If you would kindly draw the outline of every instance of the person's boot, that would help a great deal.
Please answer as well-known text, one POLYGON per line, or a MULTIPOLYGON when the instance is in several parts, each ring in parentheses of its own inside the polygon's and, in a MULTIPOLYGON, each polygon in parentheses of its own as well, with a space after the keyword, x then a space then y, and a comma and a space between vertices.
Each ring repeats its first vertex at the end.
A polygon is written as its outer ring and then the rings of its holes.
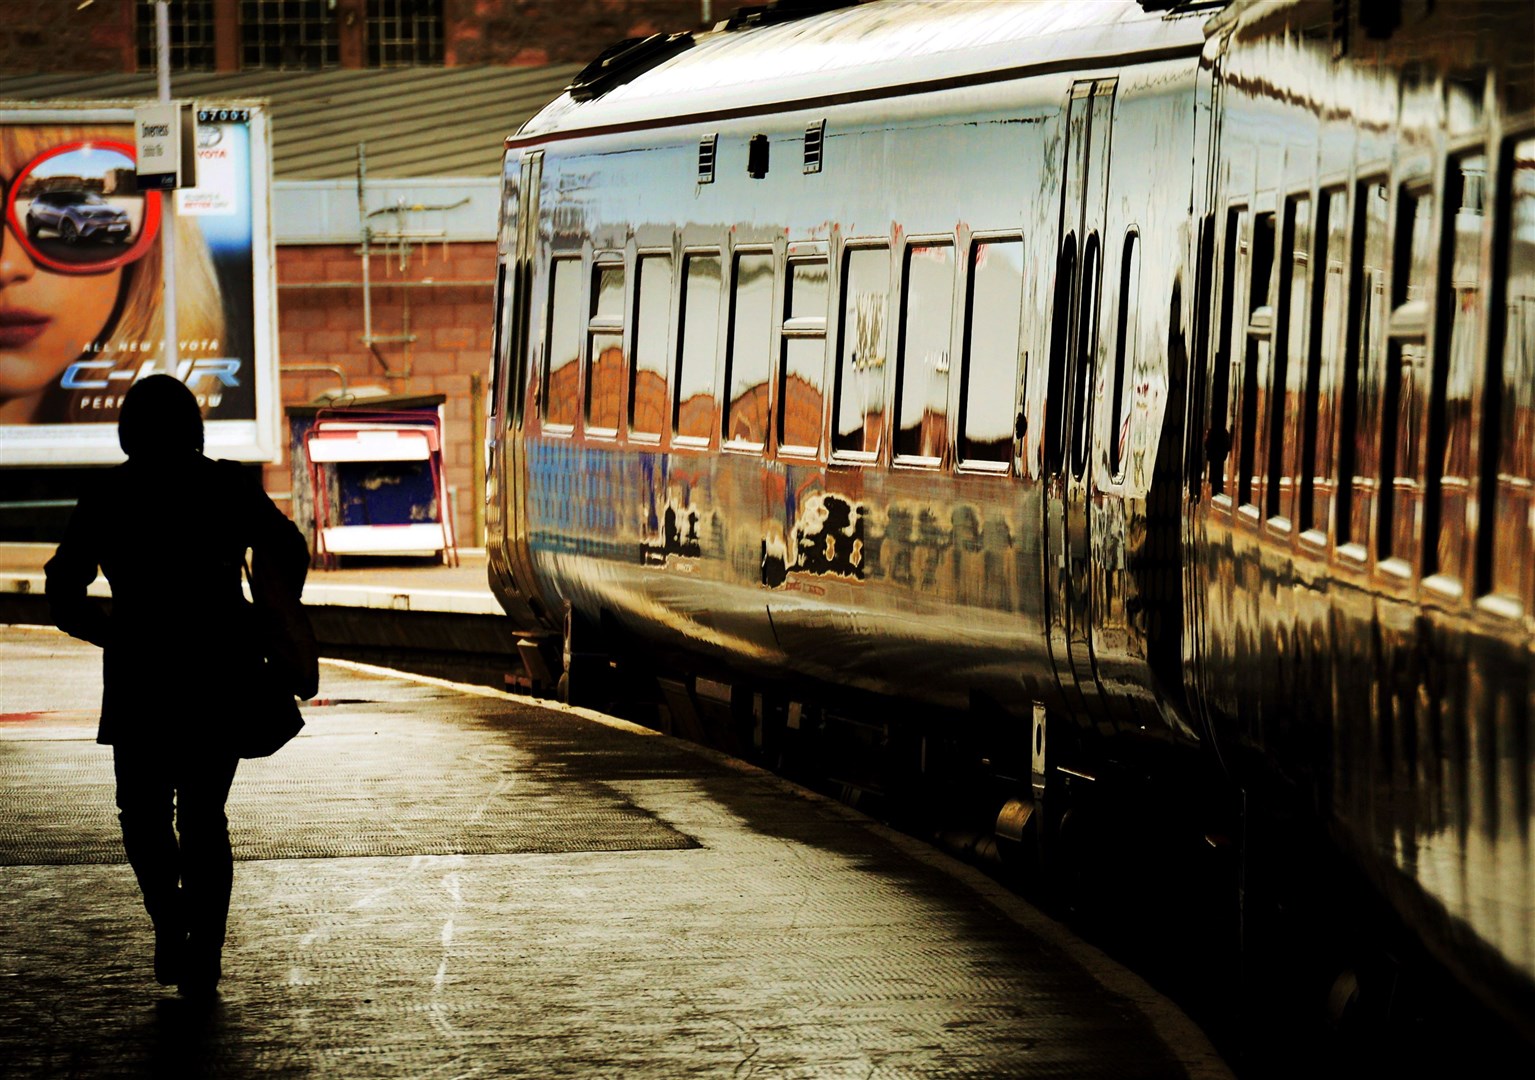
POLYGON ((178 921, 157 924, 155 928, 155 944, 153 966, 156 982, 163 986, 177 985, 182 981, 185 963, 187 938, 182 925, 178 921))
POLYGON ((177 987, 183 996, 191 998, 210 997, 216 994, 221 975, 221 943, 211 942, 193 935, 187 939, 177 987))

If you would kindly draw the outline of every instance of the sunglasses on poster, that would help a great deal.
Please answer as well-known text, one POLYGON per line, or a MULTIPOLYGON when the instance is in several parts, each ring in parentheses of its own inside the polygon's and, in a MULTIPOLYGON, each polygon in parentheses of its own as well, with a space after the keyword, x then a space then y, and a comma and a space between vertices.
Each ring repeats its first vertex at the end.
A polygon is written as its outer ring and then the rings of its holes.
POLYGON ((0 179, 4 202, 4 222, 9 234, 0 243, 18 241, 35 264, 54 272, 66 274, 98 274, 141 259, 158 233, 162 205, 157 192, 138 192, 135 182, 135 151, 132 144, 107 140, 92 140, 64 144, 37 155, 10 179, 0 179))

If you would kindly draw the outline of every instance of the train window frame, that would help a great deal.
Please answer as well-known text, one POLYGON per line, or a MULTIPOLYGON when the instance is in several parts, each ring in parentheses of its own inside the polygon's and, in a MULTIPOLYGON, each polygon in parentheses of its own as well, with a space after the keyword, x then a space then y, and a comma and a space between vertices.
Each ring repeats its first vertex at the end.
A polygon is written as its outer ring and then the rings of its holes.
MULTIPOLYGON (((1333 519, 1335 564, 1360 571, 1369 565, 1372 548, 1370 532, 1375 520, 1373 504, 1360 514, 1365 536, 1355 536, 1354 517, 1360 479, 1372 480, 1371 503, 1378 497, 1379 475, 1367 478, 1359 474, 1358 448, 1361 444, 1358 428, 1361 412, 1369 403, 1363 383, 1371 375, 1379 342, 1372 337, 1367 355, 1363 345, 1367 289, 1365 262, 1370 239, 1370 190, 1384 187, 1390 200, 1390 176, 1384 171, 1360 170, 1350 189, 1350 213, 1348 281, 1349 295, 1346 344, 1341 384, 1341 402, 1338 413, 1338 471, 1333 519)), ((1382 227, 1386 252, 1382 262, 1390 264, 1390 205, 1382 227)), ((1380 425, 1376 416, 1374 454, 1378 459, 1380 425)))
POLYGON ((1023 376, 1024 305, 1027 291, 1026 249, 1021 231, 972 232, 963 268, 956 264, 956 270, 963 275, 963 294, 961 358, 955 423, 958 471, 983 475, 1007 475, 1011 473, 1016 455, 1016 415, 1023 376), (1012 311, 1012 319, 1016 330, 1013 342, 1013 366, 1006 389, 1010 415, 1001 458, 989 458, 969 455, 970 394, 976 335, 976 262, 981 249, 1003 245, 1017 245, 1019 261, 1018 295, 1012 311))
POLYGON ((827 348, 830 308, 835 295, 830 255, 825 242, 803 242, 797 244, 791 243, 783 265, 782 294, 778 339, 775 408, 772 422, 779 456, 798 459, 817 457, 826 432, 825 399, 827 348), (791 371, 789 355, 794 342, 818 342, 820 346, 819 385, 815 388, 822 402, 817 419, 817 436, 813 444, 787 438, 789 415, 789 379, 798 369, 791 371), (795 312, 796 268, 822 266, 825 272, 824 300, 818 315, 795 312))
POLYGON ((681 269, 677 279, 679 294, 677 305, 675 359, 673 372, 670 426, 672 447, 700 450, 706 450, 712 447, 720 426, 718 418, 711 418, 705 435, 683 433, 680 429, 681 413, 685 404, 683 378, 689 356, 687 329, 690 307, 688 301, 691 266, 696 262, 713 259, 718 265, 718 278, 713 315, 714 323, 713 342, 708 345, 708 365, 698 364, 700 371, 707 370, 709 377, 709 396, 714 400, 714 409, 719 409, 720 356, 719 337, 724 322, 720 309, 726 296, 724 279, 725 259, 722 248, 712 246, 684 249, 681 256, 681 269))
POLYGON ((1219 311, 1216 332, 1216 346, 1211 355, 1211 380, 1204 454, 1212 507, 1229 512, 1235 503, 1228 489, 1232 464, 1232 358, 1235 327, 1236 296, 1245 284, 1246 236, 1252 211, 1246 200, 1226 205, 1220 242, 1221 260, 1218 277, 1221 287, 1213 302, 1219 311))
POLYGON ((635 253, 630 313, 630 349, 628 371, 627 401, 625 409, 628 441, 644 445, 660 445, 670 425, 673 367, 671 360, 673 349, 672 331, 678 317, 677 302, 679 291, 678 258, 672 249, 640 248, 635 253), (660 367, 644 367, 645 372, 659 372, 662 385, 658 430, 651 432, 638 429, 635 418, 639 396, 637 383, 641 369, 642 336, 652 321, 645 318, 647 268, 662 262, 666 264, 665 286, 661 297, 664 303, 661 321, 660 345, 657 351, 660 367))
POLYGON ((1266 424, 1266 470, 1263 513, 1268 529, 1285 536, 1293 532, 1298 497, 1303 409, 1294 398, 1305 399, 1306 345, 1309 339, 1309 325, 1315 207, 1310 191, 1288 194, 1284 199, 1274 269, 1275 312, 1266 424), (1297 231, 1306 230, 1298 242, 1297 231))
POLYGON ((596 347, 598 337, 619 339, 620 365, 627 369, 629 358, 625 333, 628 304, 629 275, 623 251, 600 251, 594 253, 591 263, 587 294, 589 298, 585 332, 583 337, 582 418, 583 434, 604 441, 617 440, 626 412, 625 392, 628 379, 626 370, 622 372, 618 385, 619 398, 614 407, 612 425, 593 422, 593 395, 598 375, 597 366, 601 356, 596 347), (603 276, 615 270, 620 274, 620 291, 617 314, 599 314, 603 276))
MULTIPOLYGON (((1184 470, 1183 486, 1191 504, 1199 504, 1205 497, 1207 439, 1201 424, 1207 417, 1214 293, 1216 285, 1216 213, 1208 211, 1197 220, 1196 257, 1189 324, 1181 329, 1186 345, 1185 360, 1190 368, 1188 414, 1184 435, 1184 470)), ((1173 288, 1181 303, 1182 291, 1175 275, 1173 288)))
POLYGON ((1072 230, 1062 239, 1057 255, 1054 287, 1052 291, 1051 325, 1046 386, 1045 419, 1042 453, 1042 468, 1045 475, 1059 475, 1065 471, 1068 458, 1068 372, 1073 351, 1073 334, 1079 252, 1076 233, 1072 230))
POLYGON ((1379 481, 1374 542, 1377 571, 1398 582, 1412 581, 1418 570, 1422 535, 1408 535, 1398 549, 1398 527, 1405 516, 1409 529, 1421 529, 1426 457, 1423 399, 1425 383, 1432 379, 1430 357, 1431 313, 1438 286, 1438 208, 1433 177, 1413 176, 1394 182, 1388 227, 1389 259, 1389 301, 1383 337, 1385 355, 1381 375, 1379 481), (1417 384, 1403 389, 1409 361, 1403 357, 1414 346, 1419 352, 1417 384), (1424 238, 1429 250, 1417 249, 1419 209, 1428 204, 1424 238), (1418 270, 1427 270, 1428 282, 1414 280, 1418 270), (1415 297, 1410 294, 1415 287, 1421 295, 1415 297))
MULTIPOLYGON (((1509 422, 1509 386, 1518 384, 1509 374, 1507 313, 1510 281, 1515 272, 1512 237, 1517 230, 1516 217, 1521 204, 1528 201, 1531 215, 1535 215, 1535 164, 1531 168, 1531 186, 1525 191, 1515 191, 1518 156, 1527 144, 1530 160, 1535 161, 1535 131, 1526 130, 1509 134, 1499 146, 1497 158, 1497 196, 1493 205, 1491 295, 1488 305, 1487 348, 1482 372, 1482 419, 1478 450, 1477 536, 1475 565, 1477 610, 1507 621, 1527 620, 1535 608, 1535 573, 1530 567, 1535 560, 1535 525, 1528 520, 1535 512, 1535 476, 1509 476, 1510 483, 1530 502, 1520 538, 1525 550, 1510 560, 1498 535, 1500 485, 1505 474, 1505 452, 1517 452, 1521 445, 1530 456, 1529 471, 1535 474, 1535 453, 1527 442, 1506 438, 1505 427, 1509 422), (1499 567, 1520 566, 1527 580, 1511 589, 1500 588, 1499 567)), ((1523 384, 1526 395, 1535 395, 1535 378, 1527 378, 1523 384)), ((1535 367, 1535 356, 1525 355, 1520 358, 1535 367)), ((1519 536, 1517 515, 1511 515, 1516 532, 1519 536)), ((1531 266, 1531 278, 1535 281, 1535 266, 1531 266)), ((1535 401, 1529 409, 1535 417, 1535 401)))
POLYGON ((535 348, 534 319, 534 294, 538 260, 536 256, 541 182, 545 151, 536 149, 523 155, 516 192, 515 239, 511 238, 512 272, 509 289, 513 310, 507 349, 509 410, 506 423, 508 430, 526 431, 530 413, 537 416, 542 374, 542 341, 535 348), (530 403, 530 383, 534 399, 530 403))
POLYGON ((1438 259, 1439 278, 1434 300, 1436 328, 1430 364, 1429 402, 1426 429, 1421 564, 1424 587, 1452 599, 1462 599, 1475 580, 1475 554, 1471 539, 1475 497, 1476 432, 1473 424, 1478 353, 1485 353, 1489 282, 1483 278, 1489 252, 1492 207, 1487 192, 1489 160, 1484 143, 1480 142, 1447 156, 1440 218, 1438 259), (1462 259, 1460 219, 1470 197, 1464 181, 1470 175, 1479 175, 1472 216, 1480 220, 1474 233, 1470 260, 1462 259), (1451 420, 1450 389, 1453 381, 1465 384, 1459 425, 1451 420), (1464 261, 1475 267, 1471 289, 1459 289, 1457 271, 1464 261), (1446 513, 1446 489, 1459 488, 1460 514, 1446 513), (1460 473, 1450 473, 1448 462, 1456 453, 1456 438, 1462 437, 1460 473), (1459 316, 1470 311, 1470 327, 1459 316), (1471 296, 1471 306, 1464 304, 1463 292, 1471 296), (1454 559, 1445 557, 1453 549, 1454 559))
POLYGON ((1260 480, 1265 474, 1266 403, 1272 386, 1274 344, 1277 320, 1275 299, 1276 267, 1280 236, 1276 210, 1269 206, 1255 206, 1245 258, 1244 312, 1241 332, 1240 379, 1237 423, 1233 435, 1236 461, 1237 494, 1235 500, 1240 516, 1252 521, 1259 521, 1264 493, 1260 480))
POLYGON ((1352 189, 1346 181, 1319 185, 1315 200, 1312 227, 1312 257, 1308 286, 1310 300, 1305 357, 1304 399, 1301 440, 1300 487, 1296 515, 1301 543, 1322 550, 1334 534, 1336 522, 1342 383, 1349 339, 1347 319, 1351 285, 1352 189), (1338 304, 1330 305, 1325 302, 1335 254, 1338 267, 1338 304), (1325 434, 1325 475, 1318 472, 1317 451, 1325 434), (1333 252, 1335 203, 1338 210, 1340 250, 1333 252), (1326 480, 1323 508, 1317 509, 1317 480, 1326 480), (1341 306, 1342 312, 1329 327, 1329 312, 1336 313, 1341 306))
POLYGON ((1139 353, 1138 347, 1140 306, 1141 242, 1139 227, 1132 225, 1125 232, 1120 255, 1119 294, 1119 309, 1117 314, 1114 373, 1110 415, 1112 419, 1108 440, 1110 478, 1113 483, 1122 484, 1126 478, 1132 415, 1133 385, 1127 389, 1126 378, 1128 372, 1132 372, 1139 353))
MULTIPOLYGON (((829 457, 832 464, 864 466, 881 463, 889 443, 888 429, 891 406, 890 397, 891 299, 896 293, 893 280, 896 253, 887 237, 873 238, 851 238, 844 242, 835 263, 837 276, 833 290, 836 297, 837 341, 836 347, 831 422, 827 436, 831 448, 829 457), (851 263, 856 254, 880 252, 884 257, 884 305, 878 335, 882 354, 860 369, 856 343, 849 341, 848 290, 852 279, 851 263), (880 395, 878 414, 880 422, 873 449, 856 450, 838 445, 847 372, 850 366, 855 372, 870 369, 877 370, 880 395)), ((866 410, 863 423, 858 429, 866 446, 869 440, 868 419, 873 413, 866 410)))
MULTIPOLYGON (((900 467, 930 470, 940 469, 950 457, 953 431, 950 423, 953 389, 953 356, 955 301, 959 284, 959 247, 953 234, 931 234, 911 237, 902 245, 900 274, 894 390, 891 400, 891 411, 894 425, 890 441, 893 464, 900 467), (949 285, 945 341, 947 346, 933 366, 933 372, 943 378, 944 430, 937 454, 910 453, 901 451, 902 416, 906 390, 907 359, 913 278, 912 263, 921 251, 948 251, 949 285)), ((921 423, 920 419, 916 429, 921 440, 921 423)))
POLYGON ((1097 363, 1100 338, 1103 269, 1104 259, 1102 240, 1097 230, 1090 230, 1083 246, 1079 293, 1074 309, 1075 332, 1072 340, 1074 357, 1069 407, 1071 418, 1068 442, 1070 473, 1079 481, 1084 480, 1092 456, 1094 405, 1097 392, 1097 363))
POLYGON ((503 431, 504 420, 509 410, 503 396, 507 358, 504 353, 510 335, 506 332, 506 324, 512 313, 511 292, 508 288, 508 256, 498 256, 494 301, 495 317, 492 334, 488 429, 493 432, 503 431))
POLYGON ((585 333, 584 294, 585 277, 583 255, 578 253, 552 254, 548 266, 548 286, 546 292, 545 330, 541 361, 539 407, 540 430, 548 435, 572 436, 581 413, 581 391, 582 339, 585 333), (573 414, 569 421, 550 419, 551 385, 555 372, 553 365, 556 331, 556 318, 559 313, 561 268, 570 267, 574 271, 569 277, 577 323, 569 335, 575 346, 575 355, 562 365, 574 364, 577 370, 577 384, 573 414))
POLYGON ((727 306, 724 369, 720 387, 720 443, 722 451, 760 455, 764 452, 774 421, 771 395, 774 376, 774 317, 776 295, 779 286, 781 262, 773 247, 765 245, 743 245, 731 251, 727 306), (736 373, 741 289, 741 267, 747 259, 766 259, 770 275, 761 345, 763 365, 762 393, 764 405, 763 425, 761 439, 739 438, 730 434, 739 398, 735 397, 732 383, 736 373))

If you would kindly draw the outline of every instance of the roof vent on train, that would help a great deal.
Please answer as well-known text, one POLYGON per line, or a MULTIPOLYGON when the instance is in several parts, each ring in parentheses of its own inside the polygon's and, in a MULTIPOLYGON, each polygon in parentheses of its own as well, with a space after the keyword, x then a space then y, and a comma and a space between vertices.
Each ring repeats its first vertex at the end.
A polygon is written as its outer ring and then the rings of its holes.
POLYGON ((1136 0, 1142 10, 1149 13, 1164 12, 1180 14, 1223 7, 1231 0, 1136 0))
POLYGON ((632 79, 692 46, 695 40, 690 32, 668 34, 655 34, 648 37, 625 39, 607 48, 594 60, 579 72, 565 89, 575 101, 589 101, 632 79))
POLYGON ((767 4, 744 6, 738 9, 723 26, 726 31, 733 31, 788 22, 833 10, 858 5, 863 0, 773 0, 767 4))

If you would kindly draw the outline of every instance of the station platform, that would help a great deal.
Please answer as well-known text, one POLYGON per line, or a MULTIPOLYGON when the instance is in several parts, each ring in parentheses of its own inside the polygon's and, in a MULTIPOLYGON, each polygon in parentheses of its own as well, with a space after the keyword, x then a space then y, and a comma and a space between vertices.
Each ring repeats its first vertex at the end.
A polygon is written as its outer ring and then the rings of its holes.
MULTIPOLYGON (((306 605, 381 610, 408 610, 474 615, 500 615, 502 611, 489 590, 484 549, 459 549, 459 566, 445 566, 437 558, 375 560, 354 559, 335 569, 311 568, 303 598, 306 605)), ((41 543, 0 543, 0 594, 21 595, 42 594, 45 584, 43 569, 57 545, 41 543)), ((91 588, 94 595, 108 596, 109 591, 103 577, 91 588)))
MULTIPOLYGON (((434 558, 350 558, 337 569, 311 568, 303 594, 322 652, 333 657, 366 661, 498 688, 505 686, 507 675, 521 672, 516 638, 489 588, 484 549, 459 549, 459 565, 449 567, 434 558)), ((39 543, 0 543, 0 624, 48 624, 44 567, 56 545, 39 543)), ((98 577, 89 592, 104 598, 111 594, 106 579, 98 577)))
POLYGON ((486 689, 328 660, 302 735, 272 758, 241 763, 228 809, 238 865, 221 997, 210 1006, 183 1001, 151 980, 151 931, 121 851, 113 807, 110 750, 93 743, 100 688, 100 652, 52 630, 0 625, 0 874, 0 1056, 6 1076, 565 1077, 1222 1077, 1230 1075, 1197 1027, 1141 981, 977 871, 784 780, 691 744, 588 712, 486 689))

